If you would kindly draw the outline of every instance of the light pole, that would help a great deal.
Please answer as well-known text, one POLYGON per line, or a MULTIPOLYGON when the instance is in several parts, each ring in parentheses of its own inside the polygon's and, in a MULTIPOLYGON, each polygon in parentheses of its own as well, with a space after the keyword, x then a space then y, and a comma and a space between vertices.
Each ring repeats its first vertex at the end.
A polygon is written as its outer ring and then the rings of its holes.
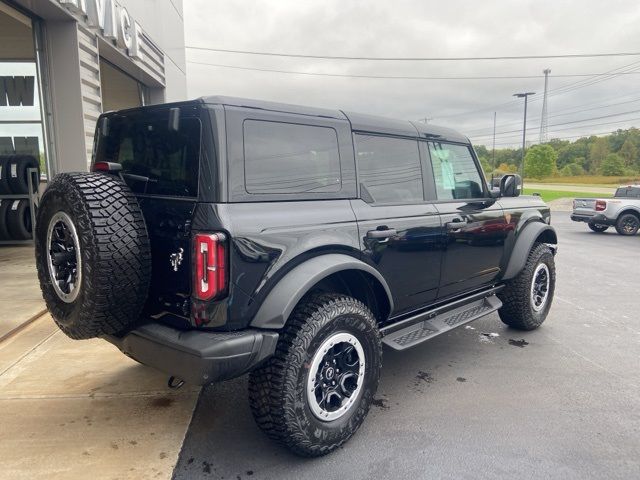
POLYGON ((521 166, 521 173, 522 181, 524 184, 524 170, 525 148, 526 132, 527 110, 527 103, 529 94, 534 96, 535 92, 527 92, 523 93, 516 93, 512 95, 519 98, 524 98, 524 112, 523 135, 522 145, 521 166))

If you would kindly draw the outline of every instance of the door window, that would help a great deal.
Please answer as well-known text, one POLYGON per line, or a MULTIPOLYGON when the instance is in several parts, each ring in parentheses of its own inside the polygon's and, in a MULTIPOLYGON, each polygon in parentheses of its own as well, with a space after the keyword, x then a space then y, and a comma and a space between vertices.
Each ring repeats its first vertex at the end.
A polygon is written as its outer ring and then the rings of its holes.
POLYGON ((399 138, 366 135, 356 134, 356 141, 358 172, 362 198, 369 203, 395 203, 408 204, 424 202, 422 181, 422 174, 417 141, 399 138))
POLYGON ((468 146, 436 142, 429 142, 429 148, 438 200, 468 199, 483 198, 484 194, 482 185, 483 181, 470 150, 468 146))

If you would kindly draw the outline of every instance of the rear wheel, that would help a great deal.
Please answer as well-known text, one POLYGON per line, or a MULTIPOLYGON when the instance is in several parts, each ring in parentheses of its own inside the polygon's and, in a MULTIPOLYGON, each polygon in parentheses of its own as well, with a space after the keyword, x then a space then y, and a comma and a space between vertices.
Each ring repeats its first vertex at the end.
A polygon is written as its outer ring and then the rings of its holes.
POLYGON ((595 224, 589 223, 588 226, 592 231, 597 233, 601 233, 605 231, 610 227, 606 225, 595 224))
POLYGON ((381 343, 375 318, 367 307, 353 298, 336 294, 317 294, 309 297, 298 305, 283 331, 275 354, 268 362, 251 373, 249 384, 250 404, 256 423, 270 438, 287 447, 295 453, 304 456, 318 456, 330 453, 349 439, 364 421, 378 386, 381 364, 381 343))
POLYGON ((620 235, 631 236, 636 234, 640 228, 640 218, 632 213, 627 213, 620 216, 617 221, 615 226, 616 230, 620 235))
POLYGON ((546 244, 535 244, 531 250, 523 269, 516 277, 508 281, 505 287, 498 295, 503 304, 499 311, 500 319, 506 324, 514 328, 522 330, 532 330, 537 328, 545 321, 553 299, 556 279, 554 258, 551 250, 546 244))

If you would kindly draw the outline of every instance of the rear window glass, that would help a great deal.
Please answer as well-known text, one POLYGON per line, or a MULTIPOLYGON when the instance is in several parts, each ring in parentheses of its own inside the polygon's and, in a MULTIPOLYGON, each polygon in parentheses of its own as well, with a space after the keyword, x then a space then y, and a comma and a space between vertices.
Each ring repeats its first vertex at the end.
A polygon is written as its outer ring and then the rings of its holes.
POLYGON ((287 194, 337 192, 341 189, 340 163, 337 134, 334 129, 326 127, 254 120, 246 120, 244 126, 245 188, 249 194, 287 194))
POLYGON ((102 125, 98 136, 95 161, 115 162, 122 165, 122 177, 134 192, 143 194, 188 197, 197 197, 201 127, 199 118, 179 118, 177 131, 169 126, 169 110, 150 112, 136 112, 125 115, 114 115, 107 118, 106 136, 101 134, 104 128, 102 125))
POLYGON ((640 198, 640 187, 621 187, 617 189, 615 193, 615 197, 630 198, 640 198))
POLYGON ((408 204, 419 203, 424 200, 423 191, 423 180, 417 141, 398 138, 365 135, 357 134, 356 139, 358 174, 361 187, 361 194, 368 203, 401 203, 408 204))

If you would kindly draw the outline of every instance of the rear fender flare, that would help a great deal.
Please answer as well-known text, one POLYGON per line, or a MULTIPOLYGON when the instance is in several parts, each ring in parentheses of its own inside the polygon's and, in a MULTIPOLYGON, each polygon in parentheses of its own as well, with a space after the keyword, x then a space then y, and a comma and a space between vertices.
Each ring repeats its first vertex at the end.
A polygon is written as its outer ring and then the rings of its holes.
POLYGON ((548 236, 552 241, 546 243, 557 244, 557 236, 555 230, 548 224, 537 221, 531 222, 525 226, 518 236, 511 252, 511 255, 503 276, 504 281, 510 279, 516 276, 524 267, 530 252, 535 242, 541 235, 548 236))
POLYGON ((282 278, 266 297, 252 321, 251 326, 257 328, 278 329, 283 327, 295 307, 304 295, 316 284, 323 279, 334 273, 346 270, 359 270, 370 274, 380 282, 386 292, 391 310, 393 311, 393 301, 389 287, 381 274, 376 269, 357 259, 343 254, 327 254, 315 257, 297 266, 282 278))

